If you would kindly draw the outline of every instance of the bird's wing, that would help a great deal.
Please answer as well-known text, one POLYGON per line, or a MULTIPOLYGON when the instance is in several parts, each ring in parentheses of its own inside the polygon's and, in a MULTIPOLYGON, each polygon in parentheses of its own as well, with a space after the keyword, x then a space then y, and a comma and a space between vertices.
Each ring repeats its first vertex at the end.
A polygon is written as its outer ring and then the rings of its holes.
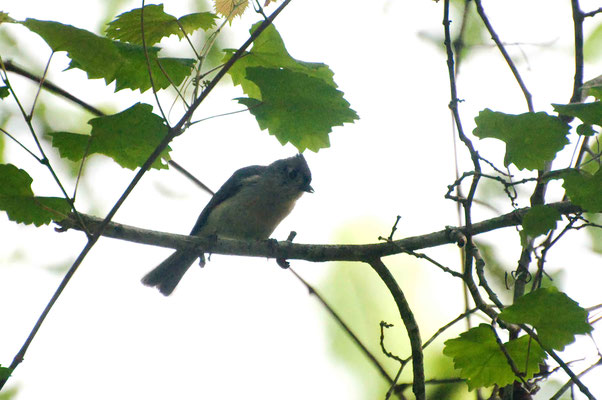
POLYGON ((215 207, 227 199, 235 195, 239 191, 242 186, 244 181, 254 177, 258 177, 268 167, 255 165, 242 168, 238 170, 224 183, 207 204, 199 216, 190 234, 191 235, 196 235, 205 224, 210 214, 215 207))

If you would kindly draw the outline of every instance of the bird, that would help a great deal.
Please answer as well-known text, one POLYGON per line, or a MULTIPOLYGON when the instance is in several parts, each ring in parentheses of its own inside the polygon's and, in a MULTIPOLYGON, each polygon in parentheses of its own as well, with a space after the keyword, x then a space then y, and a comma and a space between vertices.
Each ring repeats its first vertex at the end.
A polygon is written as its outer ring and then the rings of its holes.
MULTIPOLYGON (((314 190, 310 184, 313 177, 303 154, 298 154, 292 157, 277 160, 267 166, 253 165, 238 169, 219 189, 203 209, 189 235, 215 235, 221 238, 244 240, 259 240, 268 239, 277 226, 293 209, 297 200, 306 192, 313 194, 314 190)), ((157 288, 161 294, 167 296, 172 293, 186 272, 199 256, 199 251, 177 250, 140 280, 144 285, 157 288)), ((201 267, 205 258, 201 255, 201 267)))

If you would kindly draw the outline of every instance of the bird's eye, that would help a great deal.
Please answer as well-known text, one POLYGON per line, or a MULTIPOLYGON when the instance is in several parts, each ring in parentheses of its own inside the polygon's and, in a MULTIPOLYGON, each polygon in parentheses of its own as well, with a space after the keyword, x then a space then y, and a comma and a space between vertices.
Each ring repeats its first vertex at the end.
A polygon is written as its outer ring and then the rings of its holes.
POLYGON ((291 169, 293 170, 288 171, 288 177, 292 180, 296 178, 298 173, 299 172, 295 169, 291 169))

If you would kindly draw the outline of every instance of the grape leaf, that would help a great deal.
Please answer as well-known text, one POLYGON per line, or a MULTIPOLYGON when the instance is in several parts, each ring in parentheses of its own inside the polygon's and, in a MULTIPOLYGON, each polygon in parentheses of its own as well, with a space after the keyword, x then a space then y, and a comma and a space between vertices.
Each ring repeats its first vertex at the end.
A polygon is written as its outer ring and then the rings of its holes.
POLYGON ((578 205, 589 212, 602 212, 602 168, 599 168, 593 175, 585 171, 570 170, 564 173, 561 177, 564 179, 563 186, 572 202, 578 205))
POLYGON ((359 116, 349 107, 349 103, 343 98, 343 93, 319 79, 305 74, 284 69, 257 67, 249 67, 247 71, 247 78, 256 84, 261 92, 261 104, 255 99, 238 99, 239 102, 248 106, 251 112, 256 118, 261 129, 268 129, 270 134, 274 135, 283 144, 290 142, 301 152, 308 148, 316 152, 321 148, 329 147, 329 139, 328 134, 333 126, 342 125, 346 122, 353 122, 359 116))
POLYGON ((245 11, 248 5, 249 0, 215 0, 215 6, 216 12, 225 17, 231 23, 233 19, 237 16, 241 16, 245 11))
MULTIPOLYGON (((151 46, 156 43, 160 42, 162 38, 176 34, 180 39, 185 36, 180 27, 181 24, 185 32, 189 34, 198 29, 208 30, 214 26, 217 17, 215 14, 208 12, 189 14, 179 19, 163 11, 163 4, 144 6, 144 31, 147 46, 151 46)), ((126 42, 142 45, 141 22, 141 8, 137 8, 130 11, 120 14, 113 21, 109 23, 106 32, 107 37, 126 42)))
POLYGON ((66 199, 55 197, 39 197, 35 196, 31 188, 32 179, 27 172, 11 164, 0 164, 0 209, 7 212, 9 219, 18 223, 31 224, 38 226, 49 223, 53 220, 64 219, 72 208, 66 199))
POLYGON ((477 125, 473 132, 478 138, 495 138, 506 142, 506 153, 504 163, 507 166, 512 163, 519 169, 543 169, 546 162, 553 160, 555 156, 565 145, 569 143, 566 137, 569 132, 569 126, 557 117, 551 116, 543 112, 533 113, 527 113, 516 115, 506 114, 485 109, 474 119, 477 125))
POLYGON ((524 215, 522 223, 525 234, 531 237, 535 237, 546 233, 556 228, 556 221, 561 220, 561 214, 554 208, 542 205, 535 205, 524 215))
MULTIPOLYGON (((274 26, 270 24, 253 43, 253 48, 237 61, 228 72, 232 79, 234 85, 241 85, 244 93, 250 98, 261 99, 261 94, 259 88, 251 81, 246 78, 246 68, 261 66, 268 68, 282 68, 298 72, 321 79, 326 83, 336 88, 337 86, 333 79, 334 74, 326 64, 305 62, 292 58, 286 49, 283 41, 280 35, 274 26)), ((225 49, 224 63, 231 57, 235 50, 231 49, 225 49)), ((251 28, 250 33, 254 32, 261 23, 257 23, 251 28)))
POLYGON ((561 114, 578 118, 586 125, 595 125, 602 126, 602 101, 595 101, 597 102, 585 103, 576 103, 563 105, 559 104, 552 104, 555 111, 561 114))
MULTIPOLYGON (((26 19, 22 24, 32 31, 41 36, 54 51, 68 51, 67 56, 72 60, 68 68, 77 68, 86 72, 89 79, 104 78, 107 85, 114 81, 116 82, 116 91, 126 88, 143 92, 151 87, 145 53, 142 46, 114 41, 107 38, 98 36, 88 31, 52 21, 44 21, 32 19, 26 19)), ((195 62, 193 59, 175 58, 164 58, 158 57, 159 47, 148 47, 147 50, 155 87, 157 90, 166 88, 170 86, 170 80, 175 86, 180 85, 191 72, 195 62)))
MULTIPOLYGON (((470 390, 480 387, 486 387, 494 385, 504 386, 512 383, 516 378, 497 342, 490 325, 482 324, 461 334, 459 338, 449 339, 444 344, 443 354, 453 358, 455 368, 460 370, 460 376, 465 379, 470 390)), ((504 343, 505 348, 519 370, 523 373, 526 365, 527 370, 524 377, 529 380, 539 369, 539 363, 546 358, 545 353, 537 343, 530 340, 529 336, 523 336, 517 339, 504 343)))
POLYGON ((562 351, 567 344, 572 343, 575 339, 575 335, 589 333, 593 329, 587 321, 587 312, 565 294, 552 287, 538 289, 520 298, 511 306, 504 309, 499 316, 504 321, 517 324, 529 324, 535 328, 542 343, 545 347, 562 351))
MULTIPOLYGON (((52 132, 48 134, 52 137, 52 145, 58 149, 61 156, 74 161, 80 161, 85 154, 88 147, 88 154, 99 153, 106 155, 112 158, 120 165, 125 168, 134 169, 142 165, 167 134, 167 129, 161 117, 152 113, 152 105, 138 103, 128 109, 113 115, 91 119, 89 123, 92 127, 91 136, 67 132, 52 132)), ((168 168, 158 158, 151 167, 159 169, 168 168)), ((162 154, 162 158, 169 159, 169 146, 162 154)))

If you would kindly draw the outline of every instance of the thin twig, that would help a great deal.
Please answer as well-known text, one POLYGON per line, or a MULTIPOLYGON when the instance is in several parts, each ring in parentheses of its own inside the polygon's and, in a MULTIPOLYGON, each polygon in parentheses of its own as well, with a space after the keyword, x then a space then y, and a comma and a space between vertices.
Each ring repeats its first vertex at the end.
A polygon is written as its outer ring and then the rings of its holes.
POLYGON ((340 326, 376 368, 383 377, 390 385, 394 383, 393 378, 391 378, 384 368, 372 353, 368 349, 352 330, 342 319, 338 314, 315 288, 311 285, 296 272, 291 268, 289 268, 290 272, 307 288, 310 295, 314 295, 316 298, 327 311, 336 321, 340 326))
POLYGON ((54 54, 54 50, 53 50, 50 55, 47 62, 37 89, 36 94, 32 103, 31 110, 29 114, 29 118, 32 118, 34 113, 35 107, 45 81, 52 58, 54 54))
MULTIPOLYGON (((566 390, 570 387, 572 388, 574 386, 574 382, 570 378, 551 398, 550 396, 550 400, 558 400, 566 390)), ((602 365, 602 358, 599 358, 596 362, 591 365, 577 375, 579 378, 583 376, 592 370, 602 365)))
POLYGON ((503 309, 504 307, 503 303, 499 299, 497 295, 491 288, 488 283, 486 279, 484 270, 485 266, 485 262, 480 253, 477 246, 475 245, 472 250, 472 257, 474 257, 477 276, 479 281, 479 286, 483 287, 489 298, 498 308, 503 309))
POLYGON ((501 340, 495 328, 494 323, 489 325, 493 333, 496 342, 499 348, 505 357, 508 364, 512 370, 514 374, 523 384, 525 389, 529 390, 528 384, 523 377, 524 373, 521 373, 516 364, 508 352, 505 346, 501 340))
POLYGON ((40 163, 42 163, 42 159, 30 150, 16 138, 14 136, 4 129, 0 127, 0 131, 10 138, 12 140, 35 159, 40 163))
MULTIPOLYGON (((35 157, 38 162, 46 167, 50 173, 65 199, 69 204, 71 209, 75 214, 82 225, 85 229, 85 225, 79 213, 76 208, 73 200, 67 193, 65 188, 53 167, 52 166, 41 144, 32 122, 32 115, 28 115, 25 110, 11 84, 8 78, 4 64, 0 55, 0 67, 2 70, 2 80, 17 105, 22 116, 33 138, 40 155, 39 157, 35 157)), ((89 237, 89 233, 86 229, 86 232, 89 237)), ((29 154, 33 154, 30 150, 29 154)), ((0 390, 1 388, 1 380, 0 382, 0 390)))
POLYGON ((475 0, 477 11, 492 38, 512 72, 526 100, 529 112, 534 112, 532 101, 532 96, 526 87, 518 70, 492 26, 483 8, 481 0, 475 0))
POLYGON ((583 384, 579 378, 561 358, 551 349, 546 348, 541 341, 538 336, 534 331, 524 324, 520 324, 520 328, 522 329, 538 343, 542 349, 543 349, 559 364, 560 368, 564 370, 571 380, 588 399, 592 400, 596 400, 587 387, 583 384))
POLYGON ((155 100, 161 114, 166 125, 169 127, 169 120, 164 112, 160 102, 158 96, 157 90, 154 82, 148 49, 146 43, 144 23, 144 18, 145 0, 142 0, 142 4, 140 16, 141 34, 142 45, 144 52, 146 63, 147 68, 148 76, 155 100))
POLYGON ((14 64, 12 61, 8 60, 4 62, 5 70, 29 79, 42 85, 46 90, 65 98, 80 106, 91 113, 97 116, 104 116, 106 114, 97 108, 85 102, 49 81, 35 75, 14 64))
POLYGON ((390 291, 397 305, 402 320, 406 328, 410 342, 413 360, 413 391, 417 400, 422 400, 426 399, 425 390, 425 385, 424 364, 420 334, 418 325, 408 304, 404 294, 392 275, 380 258, 374 258, 367 261, 377 273, 390 291))

